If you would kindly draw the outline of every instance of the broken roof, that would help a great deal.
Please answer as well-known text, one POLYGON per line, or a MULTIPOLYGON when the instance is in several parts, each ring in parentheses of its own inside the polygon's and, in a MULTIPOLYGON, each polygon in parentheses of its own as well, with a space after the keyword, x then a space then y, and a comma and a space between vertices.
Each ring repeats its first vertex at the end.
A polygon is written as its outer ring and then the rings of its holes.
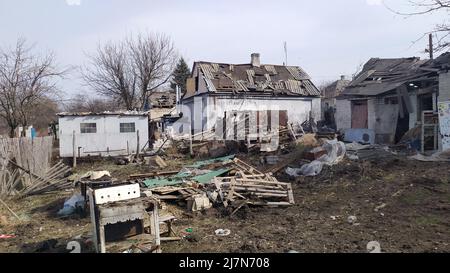
MULTIPOLYGON (((230 64, 206 62, 195 62, 193 72, 197 69, 199 69, 209 92, 218 92, 259 93, 265 93, 278 95, 301 96, 320 96, 320 92, 312 82, 310 76, 303 70, 297 66, 269 65, 237 64, 230 64)), ((194 93, 186 94, 184 98, 187 98, 195 95, 194 93)))
POLYGON ((437 58, 431 61, 431 65, 434 69, 435 68, 442 70, 447 70, 447 72, 450 68, 450 52, 445 52, 447 53, 444 53, 437 58))
POLYGON ((176 95, 175 91, 171 90, 170 91, 158 92, 152 92, 149 98, 150 104, 151 102, 152 107, 157 108, 165 108, 169 107, 170 108, 176 105, 176 95))
POLYGON ((56 115, 60 117, 71 116, 148 116, 150 112, 132 111, 115 111, 113 112, 109 111, 106 111, 102 112, 65 112, 59 113, 56 115))
POLYGON ((388 59, 372 58, 365 64, 362 70, 342 93, 343 96, 349 95, 364 96, 376 96, 393 90, 408 82, 420 79, 429 75, 431 72, 419 69, 429 61, 425 60, 421 60, 417 57, 412 57, 410 58, 402 58, 388 59))
POLYGON ((341 94, 344 89, 349 85, 351 81, 349 80, 342 79, 335 81, 323 89, 323 93, 322 95, 326 98, 333 98, 341 94))

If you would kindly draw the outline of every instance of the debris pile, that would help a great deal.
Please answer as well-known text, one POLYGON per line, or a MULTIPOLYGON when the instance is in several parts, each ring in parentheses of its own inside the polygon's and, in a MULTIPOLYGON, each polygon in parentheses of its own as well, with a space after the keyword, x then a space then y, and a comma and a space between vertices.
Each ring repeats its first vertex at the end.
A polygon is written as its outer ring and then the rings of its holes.
POLYGON ((296 177, 303 175, 304 176, 316 176, 321 172, 324 165, 329 165, 329 166, 337 164, 343 160, 345 156, 346 152, 346 148, 344 143, 336 140, 329 141, 327 140, 323 146, 312 150, 309 157, 318 158, 311 162, 312 163, 305 164, 300 168, 287 168, 286 173, 291 176, 296 177))
POLYGON ((212 201, 216 203, 220 202, 226 207, 231 205, 237 209, 247 204, 261 206, 289 206, 295 204, 291 183, 280 182, 270 173, 262 173, 255 168, 236 158, 233 163, 235 167, 236 172, 235 176, 225 177, 215 177, 209 188, 208 193, 212 201))

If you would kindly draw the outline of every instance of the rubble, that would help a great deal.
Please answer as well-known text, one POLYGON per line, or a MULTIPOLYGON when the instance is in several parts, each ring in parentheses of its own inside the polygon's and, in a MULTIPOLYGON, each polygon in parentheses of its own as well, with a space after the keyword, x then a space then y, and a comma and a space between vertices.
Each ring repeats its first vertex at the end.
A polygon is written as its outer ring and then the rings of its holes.
POLYGON ((450 150, 448 150, 441 152, 437 152, 433 154, 430 156, 425 156, 421 154, 417 154, 413 156, 407 157, 410 159, 412 159, 425 162, 450 162, 450 150))
POLYGON ((316 176, 321 172, 324 165, 329 165, 329 166, 337 164, 342 161, 346 153, 346 149, 344 143, 340 142, 336 140, 326 141, 324 145, 320 148, 313 149, 313 154, 318 154, 325 153, 317 159, 308 164, 304 164, 301 168, 287 168, 286 173, 291 176, 296 177, 301 175, 308 176, 316 176))
POLYGON ((262 173, 250 165, 236 158, 234 164, 237 170, 236 175, 231 177, 215 177, 208 190, 210 196, 214 196, 213 192, 217 193, 218 198, 213 198, 212 202, 221 203, 226 207, 234 204, 238 204, 236 209, 238 209, 246 204, 261 206, 289 206, 295 204, 293 196, 292 187, 290 183, 279 182, 271 173, 262 173))

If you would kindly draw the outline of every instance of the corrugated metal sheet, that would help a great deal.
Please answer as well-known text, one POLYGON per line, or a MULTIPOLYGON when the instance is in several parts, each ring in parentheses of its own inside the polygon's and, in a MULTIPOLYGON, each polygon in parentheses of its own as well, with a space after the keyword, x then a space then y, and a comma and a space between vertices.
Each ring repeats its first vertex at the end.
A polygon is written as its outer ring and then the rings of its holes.
POLYGON ((209 91, 214 92, 218 91, 217 90, 215 86, 212 82, 211 79, 210 79, 206 77, 204 77, 204 79, 206 83, 208 90, 209 91))
POLYGON ((286 66, 286 68, 289 72, 294 78, 296 80, 300 81, 304 80, 308 80, 309 78, 309 77, 301 68, 297 67, 290 66, 286 66))
POLYGON ((206 77, 206 78, 210 79, 214 79, 214 72, 212 66, 208 64, 200 64, 200 67, 203 73, 206 77))
POLYGON ((267 71, 273 75, 276 75, 277 73, 277 72, 274 66, 272 65, 266 65, 264 66, 267 71))
POLYGON ((255 71, 251 70, 246 70, 247 75, 249 83, 252 85, 255 85, 254 79, 255 75, 255 71))

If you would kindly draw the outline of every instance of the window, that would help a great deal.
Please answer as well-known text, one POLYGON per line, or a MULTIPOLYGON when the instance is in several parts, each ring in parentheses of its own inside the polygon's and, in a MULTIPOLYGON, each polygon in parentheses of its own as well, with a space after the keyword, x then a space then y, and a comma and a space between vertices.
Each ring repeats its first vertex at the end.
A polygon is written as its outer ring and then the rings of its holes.
POLYGON ((81 123, 80 125, 80 129, 82 134, 89 133, 97 133, 97 130, 96 123, 81 123))
POLYGON ((135 131, 135 123, 120 123, 120 133, 134 133, 135 131))

